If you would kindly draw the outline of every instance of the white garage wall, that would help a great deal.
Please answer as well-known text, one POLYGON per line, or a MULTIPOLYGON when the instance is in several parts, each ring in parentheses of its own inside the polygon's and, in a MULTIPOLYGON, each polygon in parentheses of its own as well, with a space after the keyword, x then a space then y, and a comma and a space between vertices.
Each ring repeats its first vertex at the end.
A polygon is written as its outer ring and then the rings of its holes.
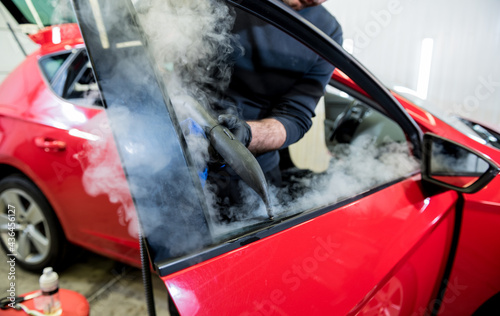
POLYGON ((479 120, 500 128, 500 1, 496 0, 418 0, 329 0, 324 4, 337 18, 343 27, 347 46, 351 46, 354 56, 369 68, 374 74, 391 87, 395 85, 403 86, 418 92, 421 96, 425 96, 425 72, 419 75, 422 42, 424 38, 432 39, 432 50, 426 50, 430 57, 430 62, 427 101, 445 111, 479 120), (421 87, 417 88, 420 75, 421 87))
POLYGON ((4 80, 7 75, 19 64, 23 61, 25 57, 22 51, 8 27, 7 22, 16 33, 17 38, 23 46, 24 50, 28 53, 34 51, 37 47, 19 28, 17 23, 1 3, 0 4, 0 83, 4 80))

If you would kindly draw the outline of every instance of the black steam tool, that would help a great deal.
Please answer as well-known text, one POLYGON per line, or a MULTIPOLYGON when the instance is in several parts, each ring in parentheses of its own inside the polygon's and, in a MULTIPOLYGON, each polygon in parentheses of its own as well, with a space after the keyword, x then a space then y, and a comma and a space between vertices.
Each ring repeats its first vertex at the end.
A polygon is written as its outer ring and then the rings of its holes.
POLYGON ((207 136, 212 146, 215 150, 244 182, 250 186, 262 199, 266 207, 269 219, 273 219, 267 182, 260 166, 253 154, 238 140, 234 136, 225 126, 220 125, 216 119, 198 102, 190 96, 173 97, 175 104, 183 104, 183 110, 187 111, 194 120, 208 131, 207 136))

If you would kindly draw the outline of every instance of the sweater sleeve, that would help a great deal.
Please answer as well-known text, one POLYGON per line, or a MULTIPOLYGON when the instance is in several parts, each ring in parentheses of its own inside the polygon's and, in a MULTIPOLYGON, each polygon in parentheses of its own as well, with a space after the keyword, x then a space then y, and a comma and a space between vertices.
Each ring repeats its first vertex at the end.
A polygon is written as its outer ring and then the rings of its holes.
MULTIPOLYGON (((311 127, 316 105, 324 94, 325 88, 329 81, 334 70, 333 66, 322 58, 318 56, 310 68, 295 84, 287 93, 282 96, 272 110, 270 116, 282 123, 286 131, 286 139, 282 149, 300 140, 311 127)), ((327 34, 338 43, 342 45, 342 29, 336 20, 330 15, 328 31, 327 34)))
POLYGON ((296 142, 303 137, 305 133, 309 130, 312 124, 311 118, 314 117, 315 108, 319 100, 324 95, 324 89, 330 78, 335 68, 320 58, 313 66, 308 73, 303 76, 286 94, 281 97, 277 105, 273 107, 270 117, 275 119, 282 123, 285 128, 287 136, 283 148, 288 146, 296 142))

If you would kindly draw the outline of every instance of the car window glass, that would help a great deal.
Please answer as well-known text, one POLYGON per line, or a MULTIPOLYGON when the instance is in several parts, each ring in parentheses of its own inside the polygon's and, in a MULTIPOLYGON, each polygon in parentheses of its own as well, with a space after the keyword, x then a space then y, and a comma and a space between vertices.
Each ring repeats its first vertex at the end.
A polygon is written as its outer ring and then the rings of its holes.
MULTIPOLYGON (((221 114, 230 113, 252 121, 271 116, 286 124, 307 124, 308 118, 315 115, 315 109, 323 112, 321 121, 316 120, 311 132, 316 136, 292 146, 292 152, 306 153, 312 164, 301 166, 295 154, 290 155, 292 163, 286 165, 287 148, 281 151, 281 181, 274 183, 275 171, 267 165, 280 161, 278 151, 256 155, 268 182, 271 199, 271 211, 267 209, 261 198, 250 185, 241 179, 230 165, 218 155, 213 153, 213 146, 200 150, 199 143, 207 144, 206 126, 193 115, 186 114, 186 103, 177 101, 178 87, 170 84, 167 88, 175 107, 205 193, 210 214, 207 219, 216 238, 223 238, 244 233, 268 222, 270 212, 276 220, 315 210, 360 194, 372 188, 408 175, 418 169, 418 165, 412 157, 403 131, 396 123, 367 105, 330 86, 324 102, 325 87, 329 81, 334 68, 312 51, 278 29, 243 11, 235 9, 236 20, 226 47, 228 51, 224 61, 217 55, 216 62, 224 62, 232 67, 229 79, 221 70, 221 64, 179 66, 177 71, 182 73, 184 89, 198 102, 209 108, 214 118, 221 114), (202 67, 213 70, 200 79, 200 73, 192 71, 189 67, 202 67), (319 170, 316 165, 319 160, 323 160, 324 168, 319 170), (311 146, 322 147, 316 156, 311 146), (324 132, 319 134, 315 131, 319 128, 324 132)), ((159 65, 169 65, 162 72, 169 71, 169 67, 176 67, 176 62, 161 61, 159 65)), ((295 133, 294 126, 288 132, 295 133)))
POLYGON ((66 60, 70 55, 70 53, 64 53, 62 54, 54 55, 45 57, 40 60, 40 65, 43 72, 43 73, 48 81, 48 82, 52 82, 57 72, 61 67, 66 60))
POLYGON ((97 105, 100 100, 98 89, 86 51, 82 51, 80 55, 74 60, 69 69, 69 74, 64 86, 62 97, 72 102, 88 105, 97 105))
POLYGON ((79 50, 72 53, 72 59, 66 64, 62 66, 65 60, 70 54, 65 54, 47 57, 41 60, 40 64, 51 84, 53 91, 59 96, 66 100, 76 104, 85 105, 102 105, 100 95, 86 50, 79 50))
POLYGON ((311 207, 315 201, 319 205, 337 202, 360 194, 381 185, 409 175, 419 170, 419 164, 412 155, 404 132, 398 124, 366 103, 332 86, 327 86, 325 96, 318 104, 312 127, 302 140, 289 147, 290 157, 294 167, 284 172, 290 180, 289 186, 292 194, 298 200, 307 200, 296 193, 308 195, 307 192, 315 191, 320 197, 309 198, 311 207), (305 179, 300 179, 300 175, 306 175, 305 179))

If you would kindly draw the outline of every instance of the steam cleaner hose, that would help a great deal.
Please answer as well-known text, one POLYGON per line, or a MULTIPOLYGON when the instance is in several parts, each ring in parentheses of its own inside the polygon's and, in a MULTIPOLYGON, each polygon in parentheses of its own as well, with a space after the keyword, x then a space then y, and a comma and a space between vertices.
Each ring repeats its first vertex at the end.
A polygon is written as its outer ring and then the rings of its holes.
POLYGON ((140 254, 141 259, 142 273, 143 284, 145 293, 145 297, 149 316, 156 316, 155 306, 153 292, 150 265, 149 260, 146 249, 145 241, 144 237, 142 233, 142 229, 139 229, 140 254))

